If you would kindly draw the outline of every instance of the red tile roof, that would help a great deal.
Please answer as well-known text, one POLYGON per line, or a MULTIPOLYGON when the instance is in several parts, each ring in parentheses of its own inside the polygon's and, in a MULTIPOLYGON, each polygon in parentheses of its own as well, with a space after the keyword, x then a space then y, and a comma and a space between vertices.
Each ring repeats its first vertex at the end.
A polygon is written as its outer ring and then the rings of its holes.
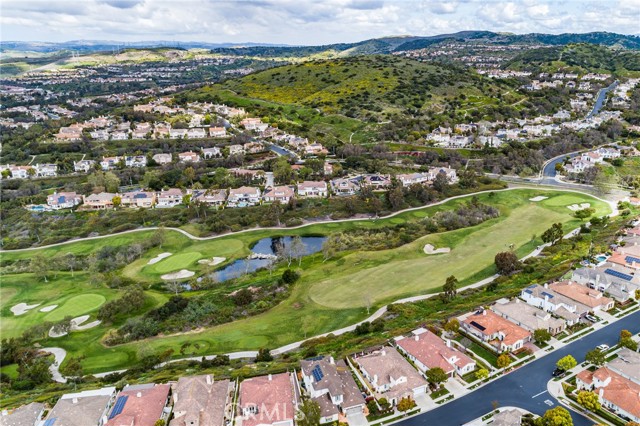
POLYGON ((262 424, 271 424, 288 420, 294 418, 295 414, 294 402, 294 397, 290 373, 283 373, 272 375, 251 378, 241 382, 239 404, 242 409, 250 406, 254 406, 258 408, 258 412, 254 415, 247 418, 243 419, 242 426, 256 426, 262 424))
POLYGON ((414 357, 429 369, 439 367, 448 373, 453 372, 456 368, 448 361, 455 357, 455 365, 461 367, 474 362, 469 357, 454 348, 448 347, 442 339, 429 331, 427 331, 418 335, 409 337, 397 341, 397 345, 405 351, 414 357))
POLYGON ((106 423, 106 426, 154 426, 155 422, 161 417, 169 395, 170 387, 168 384, 161 384, 148 388, 135 388, 130 390, 124 389, 117 397, 129 396, 121 412, 106 423))

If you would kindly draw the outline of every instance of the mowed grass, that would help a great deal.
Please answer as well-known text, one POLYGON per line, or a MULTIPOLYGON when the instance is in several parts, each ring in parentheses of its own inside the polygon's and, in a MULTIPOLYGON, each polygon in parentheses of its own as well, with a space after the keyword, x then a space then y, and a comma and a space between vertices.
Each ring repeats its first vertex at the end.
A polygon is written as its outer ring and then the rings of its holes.
POLYGON ((97 310, 106 300, 105 296, 93 293, 83 294, 72 297, 63 304, 47 314, 44 318, 45 321, 56 322, 61 320, 68 316, 75 317, 97 310))
MULTIPOLYGON (((539 235, 554 222, 563 222, 566 231, 573 229, 581 223, 566 206, 588 202, 602 215, 610 212, 609 206, 587 195, 536 189, 525 189, 477 195, 480 201, 498 207, 502 213, 500 217, 477 226, 423 237, 409 244, 392 250, 347 253, 324 263, 320 254, 306 258, 303 262, 300 281, 295 285, 289 298, 263 314, 191 333, 158 337, 108 348, 100 342, 109 328, 101 326, 57 339, 47 339, 40 344, 64 347, 71 356, 86 355, 83 363, 86 373, 93 373, 131 367, 142 353, 172 349, 178 358, 181 344, 198 341, 200 348, 189 355, 199 355, 276 347, 348 325, 368 317, 366 305, 370 304, 370 313, 382 305, 402 297, 438 291, 448 275, 455 275, 463 286, 494 274, 493 258, 497 252, 507 250, 513 243, 519 255, 524 255, 541 243, 539 235), (425 243, 453 248, 450 254, 425 255, 422 250, 425 243), (547 200, 535 204, 528 199, 540 195, 548 196, 547 200)), ((445 210, 454 209, 470 200, 470 196, 438 205, 403 213, 389 219, 337 222, 318 224, 295 230, 255 231, 204 241, 194 241, 177 232, 167 231, 165 244, 149 251, 122 271, 123 275, 150 284, 158 281, 156 268, 164 262, 181 260, 174 270, 184 268, 187 261, 195 268, 203 268, 197 264, 196 253, 203 258, 218 256, 226 257, 228 262, 247 255, 251 245, 261 238, 283 235, 322 235, 357 228, 374 228, 412 222, 445 210), (172 256, 154 265, 147 265, 148 261, 162 252, 172 252, 172 256)), ((68 273, 60 273, 56 280, 49 283, 38 282, 29 274, 10 275, 12 285, 0 288, 2 299, 2 331, 11 329, 11 335, 17 335, 29 325, 47 316, 34 310, 21 317, 7 317, 8 308, 19 302, 43 304, 38 308, 55 303, 56 298, 63 302, 83 293, 103 294, 107 301, 122 292, 87 284, 87 274, 77 274, 72 281, 68 273)), ((129 244, 141 238, 147 231, 98 240, 73 243, 62 247, 40 250, 48 255, 52 251, 65 253, 74 250, 90 253, 92 244, 99 248, 106 245, 129 244)), ((172 294, 147 290, 149 309, 166 301, 172 294)), ((5 253, 11 256, 22 256, 26 253, 5 253)))
POLYGON ((174 271, 185 268, 188 268, 197 262, 198 260, 203 258, 203 255, 199 252, 187 252, 170 256, 153 265, 149 265, 151 270, 152 270, 156 273, 165 273, 174 271))

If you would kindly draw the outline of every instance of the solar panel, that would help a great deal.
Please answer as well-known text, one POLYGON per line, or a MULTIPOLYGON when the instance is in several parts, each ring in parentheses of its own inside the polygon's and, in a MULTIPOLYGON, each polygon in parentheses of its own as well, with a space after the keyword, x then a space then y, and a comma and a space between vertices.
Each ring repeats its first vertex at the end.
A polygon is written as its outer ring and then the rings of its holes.
POLYGON ((605 273, 613 276, 619 278, 623 279, 627 281, 631 281, 633 278, 633 276, 611 269, 607 269, 606 268, 605 273))
POLYGON ((319 365, 316 365, 312 371, 312 374, 316 382, 320 382, 324 376, 324 375, 319 365))
POLYGON ((632 256, 627 256, 626 255, 625 260, 627 263, 631 263, 635 262, 640 263, 640 258, 639 258, 632 256))
POLYGON ((117 400, 111 413, 108 418, 109 420, 122 413, 124 407, 128 399, 127 395, 123 396, 119 396, 117 400))
POLYGON ((525 293, 529 294, 533 294, 533 292, 532 291, 527 289, 526 291, 525 289, 525 293))
POLYGON ((53 425, 57 419, 58 418, 50 418, 52 419, 48 419, 45 421, 43 426, 53 426, 53 425))
POLYGON ((546 296, 550 298, 550 299, 554 297, 555 296, 551 294, 546 292, 545 292, 540 293, 544 296, 546 296))
POLYGON ((482 331, 484 331, 486 328, 475 321, 471 321, 471 325, 477 328, 482 331))

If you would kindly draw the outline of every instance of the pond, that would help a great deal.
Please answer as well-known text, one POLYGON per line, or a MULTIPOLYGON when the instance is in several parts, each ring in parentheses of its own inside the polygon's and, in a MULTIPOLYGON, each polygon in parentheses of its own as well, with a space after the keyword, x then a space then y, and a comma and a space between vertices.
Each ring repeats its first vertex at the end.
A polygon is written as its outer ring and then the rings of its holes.
MULTIPOLYGON (((271 263, 275 261, 276 254, 282 255, 288 253, 293 239, 292 237, 276 237, 260 239, 251 249, 253 254, 248 259, 239 259, 222 269, 212 274, 217 282, 222 282, 239 277, 245 274, 253 272, 261 268, 265 268, 271 263)), ((303 255, 310 255, 321 251, 326 237, 301 237, 304 248, 303 255)))

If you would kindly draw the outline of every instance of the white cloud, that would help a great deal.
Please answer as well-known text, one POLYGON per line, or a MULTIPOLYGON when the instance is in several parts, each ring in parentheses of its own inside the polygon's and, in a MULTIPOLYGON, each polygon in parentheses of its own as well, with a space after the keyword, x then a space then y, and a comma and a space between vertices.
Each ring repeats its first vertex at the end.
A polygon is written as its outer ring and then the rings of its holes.
POLYGON ((297 44, 322 44, 353 41, 399 34, 430 35, 470 30, 525 32, 575 32, 604 31, 638 33, 637 13, 640 8, 640 0, 571 0, 562 2, 547 0, 256 0, 66 0, 0 0, 0 36, 5 40, 63 41, 72 39, 205 41, 210 42, 255 42, 297 44))

